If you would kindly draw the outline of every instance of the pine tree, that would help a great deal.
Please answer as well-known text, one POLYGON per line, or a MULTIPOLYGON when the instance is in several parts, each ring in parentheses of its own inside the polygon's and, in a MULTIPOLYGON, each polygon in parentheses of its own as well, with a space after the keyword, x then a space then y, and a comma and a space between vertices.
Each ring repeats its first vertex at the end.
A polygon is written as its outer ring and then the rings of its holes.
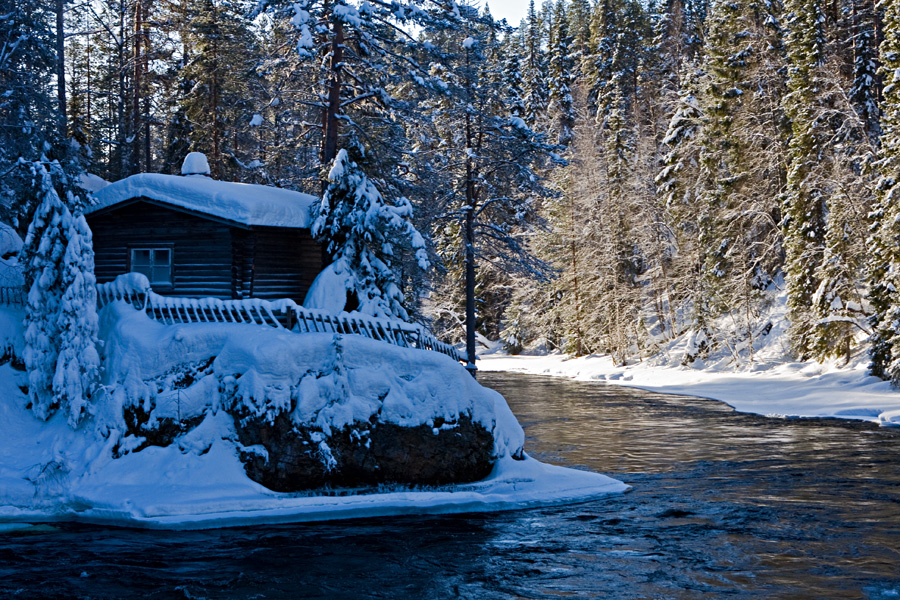
MULTIPOLYGON (((235 179, 245 156, 241 148, 252 150, 255 144, 239 135, 241 131, 249 131, 247 124, 254 109, 253 100, 258 93, 253 66, 258 59, 259 47, 242 17, 235 13, 232 5, 214 0, 204 0, 197 6, 191 6, 188 10, 189 20, 182 32, 184 43, 185 63, 178 78, 191 83, 187 94, 180 100, 173 125, 182 129, 173 139, 177 140, 189 135, 191 151, 202 151, 208 156, 213 177, 235 179), (186 118, 190 126, 184 127, 182 118, 186 118)), ((179 157, 171 157, 170 162, 177 162, 179 157)))
MULTIPOLYGON (((431 126, 431 150, 440 162, 442 174, 440 189, 448 191, 440 196, 441 218, 434 226, 442 235, 435 240, 450 275, 459 274, 465 279, 465 296, 459 300, 464 304, 469 367, 474 368, 476 327, 487 323, 478 292, 489 276, 494 278, 490 285, 495 291, 492 309, 506 308, 510 295, 502 290, 511 283, 508 274, 528 272, 539 277, 545 267, 524 246, 522 238, 536 220, 535 198, 545 193, 536 167, 547 159, 554 149, 521 118, 511 115, 506 104, 507 92, 499 76, 502 66, 497 61, 496 23, 468 9, 457 28, 432 33, 426 40, 442 51, 444 61, 436 68, 448 85, 446 94, 434 99, 423 114, 431 126), (476 269, 476 263, 493 263, 493 268, 476 269)), ((497 322, 481 329, 488 332, 499 330, 497 322)))

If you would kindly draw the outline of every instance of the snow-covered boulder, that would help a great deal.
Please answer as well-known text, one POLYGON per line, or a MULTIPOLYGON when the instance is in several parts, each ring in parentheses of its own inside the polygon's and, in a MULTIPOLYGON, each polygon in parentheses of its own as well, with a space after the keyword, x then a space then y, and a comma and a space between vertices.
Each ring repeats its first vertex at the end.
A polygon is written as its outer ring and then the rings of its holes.
POLYGON ((524 434, 501 395, 480 386, 459 363, 439 353, 393 346, 354 335, 298 334, 254 325, 220 324, 161 325, 120 301, 104 308, 102 337, 106 340, 106 386, 116 409, 105 416, 109 428, 128 431, 117 448, 120 454, 176 443, 208 415, 225 411, 234 420, 230 441, 252 479, 277 491, 293 491, 326 486, 355 487, 385 483, 428 485, 477 481, 487 476, 499 458, 522 458, 524 434))

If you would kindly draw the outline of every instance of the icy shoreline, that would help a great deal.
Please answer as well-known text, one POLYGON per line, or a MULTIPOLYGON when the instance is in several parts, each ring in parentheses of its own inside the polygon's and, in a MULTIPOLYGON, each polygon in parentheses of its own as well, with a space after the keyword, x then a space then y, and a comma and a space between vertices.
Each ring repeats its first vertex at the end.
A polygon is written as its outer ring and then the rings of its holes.
POLYGON ((392 491, 360 494, 291 496, 262 489, 256 493, 226 488, 220 490, 221 496, 214 500, 192 498, 188 485, 163 501, 144 489, 144 497, 125 495, 117 503, 75 496, 65 505, 45 510, 0 506, 0 531, 34 523, 73 522, 160 530, 195 530, 270 524, 284 524, 373 517, 494 512, 585 502, 629 491, 631 486, 603 475, 545 464, 530 458, 523 461, 503 460, 490 477, 480 482, 426 491, 392 491))
POLYGON ((886 382, 867 373, 864 359, 843 368, 832 363, 800 362, 787 361, 773 365, 757 365, 754 370, 699 369, 661 364, 648 361, 624 367, 616 366, 608 355, 573 358, 564 355, 516 356, 495 353, 480 357, 478 368, 483 371, 503 371, 568 378, 580 381, 594 381, 660 392, 708 398, 728 404, 738 411, 776 417, 826 417, 863 420, 887 426, 900 426, 900 394, 886 382))

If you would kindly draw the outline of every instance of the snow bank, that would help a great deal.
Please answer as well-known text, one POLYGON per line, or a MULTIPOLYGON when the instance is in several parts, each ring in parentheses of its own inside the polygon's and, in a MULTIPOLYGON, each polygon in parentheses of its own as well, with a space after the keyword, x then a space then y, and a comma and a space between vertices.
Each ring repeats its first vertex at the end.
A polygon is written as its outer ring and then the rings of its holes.
POLYGON ((556 355, 539 357, 495 355, 482 357, 478 365, 481 371, 505 371, 554 376, 626 386, 661 392, 710 398, 726 403, 739 411, 778 417, 834 417, 863 420, 889 425, 900 425, 900 395, 889 383, 868 375, 864 365, 842 368, 829 364, 789 362, 762 370, 718 371, 676 366, 661 367, 646 363, 625 367, 616 367, 608 356, 572 358, 556 355))
POLYGON ((318 200, 313 196, 293 191, 260 185, 224 182, 200 176, 187 177, 145 173, 135 175, 110 184, 94 193, 96 203, 86 209, 85 214, 94 213, 133 199, 144 197, 175 208, 202 213, 244 225, 299 228, 309 228, 311 223, 310 209, 318 200))
POLYGON ((333 314, 338 314, 345 310, 348 290, 353 289, 352 275, 345 271, 337 272, 340 267, 337 263, 332 263, 319 273, 308 291, 303 303, 304 308, 324 310, 333 314))
POLYGON ((25 283, 23 271, 16 255, 13 255, 8 258, 0 258, 0 287, 21 289, 24 296, 25 287, 25 283))
MULTIPOLYGON (((532 459, 514 460, 509 451, 522 445, 522 431, 500 395, 480 387, 459 364, 440 354, 394 347, 362 338, 321 334, 298 335, 257 326, 205 324, 164 326, 119 302, 103 309, 101 337, 106 341, 105 385, 110 392, 97 401, 92 418, 74 432, 60 413, 41 423, 25 407, 28 400, 19 388, 25 377, 8 364, 0 365, 0 503, 0 531, 17 523, 65 520, 166 529, 192 529, 406 514, 429 514, 503 510, 583 501, 626 491, 629 486, 606 476, 542 464, 532 459), (220 390, 214 374, 240 373, 254 393, 246 397, 266 402, 247 407, 262 411, 285 399, 285 384, 293 377, 318 391, 305 397, 324 402, 298 406, 298 418, 335 425, 372 412, 371 394, 384 395, 386 417, 398 423, 417 423, 426 417, 425 405, 437 403, 447 414, 470 409, 474 418, 500 431, 496 444, 501 456, 489 477, 475 483, 423 489, 393 486, 350 492, 280 494, 248 479, 239 453, 255 450, 239 446, 232 417, 217 404, 220 390), (146 402, 152 398, 162 419, 174 410, 198 416, 198 425, 166 447, 151 446, 135 452, 141 441, 125 435, 121 408, 127 404, 146 402), (309 375, 335 362, 342 364, 346 395, 334 396, 335 387, 309 375), (160 397, 175 390, 182 392, 176 409, 160 397)), ((0 329, 6 317, 21 352, 21 335, 14 330, 20 316, 0 308, 0 329)))
POLYGON ((638 363, 623 367, 615 365, 608 355, 573 358, 562 355, 532 356, 508 356, 496 351, 481 357, 478 367, 484 371, 508 371, 566 377, 586 381, 596 381, 662 392, 711 398, 726 403, 739 411, 778 417, 833 417, 855 419, 900 426, 900 395, 889 383, 867 374, 868 356, 864 343, 847 365, 839 365, 835 360, 824 363, 795 361, 790 357, 785 295, 781 292, 761 316, 751 350, 747 341, 735 336, 728 344, 722 343, 704 359, 698 359, 687 366, 681 364, 685 355, 695 353, 699 341, 689 333, 663 345, 659 353, 638 363))

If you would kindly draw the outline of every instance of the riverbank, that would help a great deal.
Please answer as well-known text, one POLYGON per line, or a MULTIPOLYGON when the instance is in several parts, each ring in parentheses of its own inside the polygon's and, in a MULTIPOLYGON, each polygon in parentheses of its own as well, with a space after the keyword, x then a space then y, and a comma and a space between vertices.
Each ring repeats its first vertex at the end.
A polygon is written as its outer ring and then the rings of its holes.
POLYGON ((480 356, 478 368, 483 371, 504 371, 569 378, 584 381, 594 381, 661 392, 710 398, 726 403, 739 411, 778 417, 829 417, 864 420, 887 426, 900 426, 900 393, 892 388, 889 383, 867 374, 865 357, 861 356, 844 367, 833 363, 799 362, 761 363, 730 370, 722 367, 701 369, 671 364, 653 359, 622 367, 615 365, 609 356, 593 356, 574 358, 559 354, 540 356, 510 356, 497 351, 480 356))

